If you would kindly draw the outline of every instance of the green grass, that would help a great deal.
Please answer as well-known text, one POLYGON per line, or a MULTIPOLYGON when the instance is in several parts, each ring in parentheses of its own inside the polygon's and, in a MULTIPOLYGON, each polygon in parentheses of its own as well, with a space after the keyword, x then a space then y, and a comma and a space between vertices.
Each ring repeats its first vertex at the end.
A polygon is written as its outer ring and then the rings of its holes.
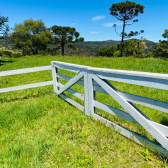
MULTIPOLYGON (((8 168, 23 167, 85 167, 161 167, 168 167, 168 165, 165 159, 150 151, 149 153, 144 150, 144 148, 128 139, 97 121, 92 120, 77 109, 58 97, 54 94, 52 86, 42 87, 0 94, 0 167, 8 168), (151 159, 146 159, 146 156, 151 159)), ((168 73, 168 60, 145 58, 147 59, 124 58, 100 58, 88 57, 90 58, 78 57, 46 56, 26 57, 11 59, 6 58, 0 59, 0 71, 41 66, 50 65, 50 62, 55 60, 58 61, 68 62, 95 67, 141 71, 161 73, 168 73)), ((29 74, 24 74, 2 77, 0 79, 0 88, 51 80, 52 80, 51 71, 45 71, 41 72, 36 72, 29 74)), ((132 85, 115 82, 111 82, 115 87, 120 90, 167 102, 167 91, 132 85)), ((168 114, 160 111, 144 107, 145 106, 138 106, 142 111, 155 121, 163 124, 168 125, 168 114)), ((101 111, 97 112, 115 122, 145 136, 153 140, 143 129, 130 123, 112 116, 101 111)), ((103 94, 97 93, 97 99, 102 102, 116 107, 122 109, 113 99, 103 94)), ((83 88, 75 85, 74 84, 73 88, 83 93, 83 88)), ((75 74, 62 71, 65 74, 72 76, 75 74)), ((81 104, 83 102, 76 100, 81 104)), ((61 82, 64 83, 63 79, 61 82)))

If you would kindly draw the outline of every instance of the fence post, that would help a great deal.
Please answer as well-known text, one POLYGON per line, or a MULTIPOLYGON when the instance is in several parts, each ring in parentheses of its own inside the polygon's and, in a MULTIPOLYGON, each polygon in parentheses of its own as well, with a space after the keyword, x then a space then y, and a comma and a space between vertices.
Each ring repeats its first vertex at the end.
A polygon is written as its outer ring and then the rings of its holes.
POLYGON ((93 88, 93 82, 92 75, 91 71, 87 71, 88 73, 88 79, 87 77, 88 81, 88 90, 89 104, 89 114, 92 119, 93 117, 93 115, 95 111, 94 104, 94 102, 93 102, 95 94, 93 88))
POLYGON ((88 81, 88 73, 87 68, 84 74, 84 79, 83 77, 84 81, 84 102, 85 100, 84 105, 84 109, 85 115, 90 116, 89 109, 89 96, 88 81))
POLYGON ((54 91, 57 95, 58 89, 58 78, 56 74, 58 71, 58 70, 52 63, 52 67, 51 65, 52 69, 52 70, 53 84, 54 91))

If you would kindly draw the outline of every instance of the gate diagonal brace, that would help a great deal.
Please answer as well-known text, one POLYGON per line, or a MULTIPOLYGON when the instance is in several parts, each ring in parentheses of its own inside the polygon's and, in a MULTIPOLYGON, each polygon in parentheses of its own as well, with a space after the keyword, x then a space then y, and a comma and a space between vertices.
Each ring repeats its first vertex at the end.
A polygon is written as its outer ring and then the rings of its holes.
MULTIPOLYGON (((162 124, 156 124, 147 118, 143 113, 139 111, 137 107, 136 107, 131 103, 125 100, 117 91, 114 86, 112 87, 111 83, 110 85, 96 75, 94 74, 92 74, 92 79, 96 81, 104 90, 120 104, 135 120, 145 129, 167 150, 168 150, 168 140, 166 136, 164 135, 164 131, 163 131, 158 127, 162 124)), ((162 127, 165 129, 168 127, 164 126, 162 127)))
POLYGON ((79 73, 72 78, 59 90, 58 89, 57 95, 59 95, 63 93, 65 91, 72 86, 77 82, 84 76, 84 72, 82 72, 80 71, 79 73))

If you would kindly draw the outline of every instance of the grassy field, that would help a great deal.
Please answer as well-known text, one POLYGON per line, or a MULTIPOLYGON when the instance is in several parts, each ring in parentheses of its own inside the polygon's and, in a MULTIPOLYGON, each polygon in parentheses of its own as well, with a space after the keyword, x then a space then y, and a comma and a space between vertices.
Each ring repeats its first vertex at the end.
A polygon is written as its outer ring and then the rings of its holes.
MULTIPOLYGON (((52 86, 43 87, 0 94, 0 168, 33 167, 60 167, 64 168, 69 167, 94 167, 98 168, 125 167, 168 167, 167 160, 150 151, 146 150, 141 146, 133 142, 116 132, 111 128, 106 127, 98 121, 94 121, 87 117, 80 111, 55 95, 52 86)), ((58 61, 68 62, 95 67, 142 71, 147 72, 168 73, 168 60, 147 58, 146 59, 124 58, 97 58, 50 56, 33 56, 31 57, 25 57, 14 59, 10 59, 6 58, 0 59, 0 71, 41 66, 50 65, 50 62, 55 60, 58 61)), ((42 72, 36 72, 29 74, 25 74, 3 77, 0 78, 0 88, 15 86, 19 85, 52 80, 51 71, 44 71, 42 72)), ((168 102, 167 96, 168 91, 166 91, 116 82, 111 82, 118 89, 127 92, 136 94, 163 101, 168 102)), ((141 106, 137 106, 153 120, 168 126, 168 114, 163 112, 141 106)), ((153 140, 146 131, 141 128, 130 123, 107 114, 99 110, 98 113, 113 121, 153 140)), ((96 98, 102 102, 113 106, 122 109, 114 100, 104 95, 99 93, 96 98)), ((74 85, 73 88, 83 93, 83 91, 81 87, 74 85)), ((67 75, 73 76, 73 72, 67 75)), ((68 72, 61 71, 66 74, 68 72)), ((64 83, 63 79, 61 82, 64 83)))

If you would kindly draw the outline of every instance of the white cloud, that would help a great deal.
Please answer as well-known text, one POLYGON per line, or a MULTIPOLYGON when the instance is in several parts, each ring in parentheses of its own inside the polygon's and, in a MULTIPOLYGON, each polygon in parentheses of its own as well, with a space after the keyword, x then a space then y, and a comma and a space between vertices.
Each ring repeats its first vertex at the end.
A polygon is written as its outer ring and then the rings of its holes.
POLYGON ((122 22, 118 22, 114 23, 114 22, 109 22, 111 23, 106 23, 102 24, 103 26, 108 27, 113 27, 113 26, 115 23, 118 27, 119 26, 123 24, 122 22))
POLYGON ((92 18, 92 21, 95 21, 100 20, 105 18, 105 16, 103 15, 101 16, 97 16, 92 18))
POLYGON ((72 23, 71 26, 73 26, 77 24, 78 23, 72 23))
POLYGON ((96 32, 92 31, 89 33, 94 34, 98 34, 100 32, 96 32))

